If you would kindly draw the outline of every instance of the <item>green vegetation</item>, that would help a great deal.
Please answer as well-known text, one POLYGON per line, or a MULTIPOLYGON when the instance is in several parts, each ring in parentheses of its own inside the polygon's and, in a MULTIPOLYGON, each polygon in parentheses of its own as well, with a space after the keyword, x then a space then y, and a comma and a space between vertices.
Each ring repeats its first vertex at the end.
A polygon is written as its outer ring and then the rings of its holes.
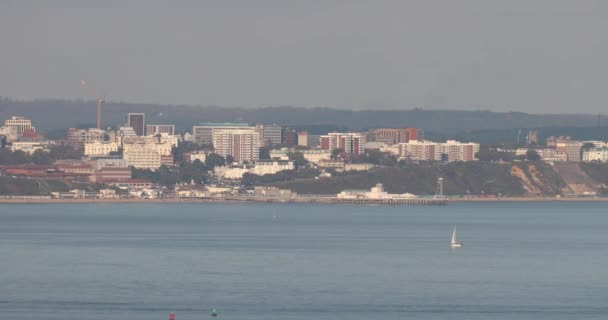
POLYGON ((396 156, 386 152, 380 152, 382 151, 371 149, 373 150, 366 150, 366 152, 360 155, 352 155, 350 158, 351 163, 370 163, 375 165, 384 166, 394 166, 398 163, 396 156))
POLYGON ((581 169, 591 178, 596 182, 602 185, 598 193, 603 196, 608 196, 608 163, 580 163, 581 169))
POLYGON ((525 156, 526 160, 531 161, 537 161, 541 160, 541 158, 539 154, 534 150, 528 149, 525 156))
POLYGON ((242 185, 249 187, 258 185, 273 184, 271 183, 290 181, 294 181, 297 179, 312 179, 319 175, 320 171, 316 169, 306 168, 296 170, 286 170, 279 172, 275 174, 268 174, 261 176, 249 173, 245 173, 241 181, 242 185))
POLYGON ((525 196, 529 190, 536 190, 545 195, 557 195, 563 183, 555 171, 548 165, 538 162, 528 162, 511 164, 480 162, 452 162, 448 163, 434 162, 412 163, 403 162, 397 167, 380 167, 368 171, 344 173, 330 178, 296 178, 285 181, 270 182, 258 181, 267 185, 271 185, 292 190, 302 194, 335 194, 347 189, 367 189, 378 183, 382 183, 387 191, 393 193, 411 193, 421 195, 435 195, 437 178, 442 177, 444 181, 444 194, 449 195, 468 195, 525 196))
POLYGON ((294 166, 297 168, 301 168, 305 167, 308 163, 308 162, 305 158, 301 152, 288 152, 287 155, 290 160, 294 161, 294 166))
POLYGON ((87 184, 67 182, 68 181, 53 179, 38 179, 18 178, 0 176, 0 195, 48 195, 52 192, 65 192, 74 189, 83 189, 89 191, 98 190, 99 186, 87 185, 87 184))
POLYGON ((498 151, 492 148, 484 147, 482 146, 477 154, 479 161, 485 161, 490 162, 499 161, 510 162, 516 159, 514 153, 508 152, 498 151))
POLYGON ((53 145, 49 151, 37 150, 31 155, 27 154, 22 151, 17 151, 13 152, 6 148, 0 148, 0 165, 20 165, 25 164, 48 165, 53 164, 56 160, 69 159, 79 159, 83 156, 82 152, 78 151, 67 145, 53 145))

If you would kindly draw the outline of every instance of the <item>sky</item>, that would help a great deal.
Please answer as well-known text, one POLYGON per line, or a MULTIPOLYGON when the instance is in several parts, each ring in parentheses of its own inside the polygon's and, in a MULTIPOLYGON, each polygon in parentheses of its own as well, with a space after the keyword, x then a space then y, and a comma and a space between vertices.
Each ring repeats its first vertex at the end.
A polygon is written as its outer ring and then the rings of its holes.
POLYGON ((90 99, 80 83, 81 78, 110 101, 238 107, 293 106, 309 107, 324 106, 348 109, 460 109, 546 113, 603 112, 607 103, 608 65, 608 1, 566 0, 459 0, 291 1, 287 0, 223 1, 164 1, 142 0, 66 1, 2 0, 0 6, 0 96, 19 99, 90 99))

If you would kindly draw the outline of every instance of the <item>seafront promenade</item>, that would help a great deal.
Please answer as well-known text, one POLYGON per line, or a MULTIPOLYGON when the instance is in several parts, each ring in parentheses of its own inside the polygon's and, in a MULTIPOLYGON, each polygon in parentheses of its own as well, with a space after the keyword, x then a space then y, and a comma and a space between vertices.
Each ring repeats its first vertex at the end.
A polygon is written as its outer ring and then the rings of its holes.
POLYGON ((81 199, 57 199, 48 197, 26 196, 3 196, 0 200, 0 204, 17 204, 30 203, 51 204, 55 203, 59 204, 72 203, 292 203, 334 205, 446 205, 450 202, 569 202, 608 202, 608 197, 587 197, 583 198, 577 197, 508 197, 482 198, 466 198, 452 197, 438 198, 426 197, 407 199, 340 199, 334 196, 302 196, 290 198, 274 197, 246 197, 242 196, 232 197, 212 197, 198 198, 189 197, 178 198, 174 197, 147 199, 143 198, 81 199))

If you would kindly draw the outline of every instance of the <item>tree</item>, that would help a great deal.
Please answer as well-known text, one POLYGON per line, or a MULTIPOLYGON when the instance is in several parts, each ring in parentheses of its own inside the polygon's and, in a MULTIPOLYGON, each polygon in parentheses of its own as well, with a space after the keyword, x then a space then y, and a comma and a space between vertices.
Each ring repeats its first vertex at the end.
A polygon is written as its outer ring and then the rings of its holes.
POLYGON ((83 152, 79 150, 74 149, 72 146, 68 145, 55 145, 50 148, 50 156, 53 160, 72 159, 81 159, 83 156, 83 152))
POLYGON ((539 154, 534 150, 529 149, 526 153, 526 160, 531 161, 539 161, 541 158, 539 154))
POLYGON ((228 155, 225 157, 225 161, 227 165, 230 165, 235 162, 235 160, 233 156, 232 155, 228 155))
POLYGON ((205 174, 207 170, 205 165, 198 159, 191 163, 185 162, 180 165, 179 170, 179 181, 189 183, 192 181, 197 184, 203 183, 206 179, 206 175, 205 174))
POLYGON ((332 151, 331 159, 333 160, 337 160, 339 157, 344 151, 342 149, 338 148, 334 149, 332 151))
POLYGON ((304 167, 308 164, 308 162, 305 158, 301 152, 288 152, 287 155, 288 156, 290 160, 294 161, 294 164, 297 168, 304 167))
POLYGON ((53 163, 53 159, 51 158, 50 153, 43 150, 36 150, 32 155, 31 159, 34 164, 39 165, 49 165, 53 163))
POLYGON ((580 157, 582 160, 584 152, 595 148, 595 144, 591 143, 588 142, 588 143, 583 144, 580 150, 580 157))
POLYGON ((259 155, 259 159, 262 160, 270 159, 270 153, 271 147, 265 146, 264 147, 260 147, 259 155))
POLYGON ((164 186, 170 187, 175 185, 178 181, 179 177, 179 175, 178 171, 174 168, 170 168, 164 165, 159 168, 158 173, 159 171, 159 179, 158 183, 164 186))
POLYGON ((221 166, 225 165, 226 162, 224 157, 220 155, 215 153, 212 153, 207 156, 205 161, 205 165, 209 170, 213 170, 216 166, 221 166))

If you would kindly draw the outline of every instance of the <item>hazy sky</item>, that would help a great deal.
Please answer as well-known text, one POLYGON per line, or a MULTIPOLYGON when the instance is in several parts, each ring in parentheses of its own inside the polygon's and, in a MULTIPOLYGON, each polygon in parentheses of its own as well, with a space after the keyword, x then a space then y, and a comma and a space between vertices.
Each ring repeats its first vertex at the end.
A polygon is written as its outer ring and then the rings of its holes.
POLYGON ((301 106, 330 106, 342 108, 398 108, 486 109, 498 111, 561 112, 605 112, 608 98, 608 1, 555 0, 337 1, 165 1, 2 1, 0 6, 0 95, 15 98, 89 98, 79 82, 83 78, 94 88, 116 101, 252 107, 286 105, 301 106))

